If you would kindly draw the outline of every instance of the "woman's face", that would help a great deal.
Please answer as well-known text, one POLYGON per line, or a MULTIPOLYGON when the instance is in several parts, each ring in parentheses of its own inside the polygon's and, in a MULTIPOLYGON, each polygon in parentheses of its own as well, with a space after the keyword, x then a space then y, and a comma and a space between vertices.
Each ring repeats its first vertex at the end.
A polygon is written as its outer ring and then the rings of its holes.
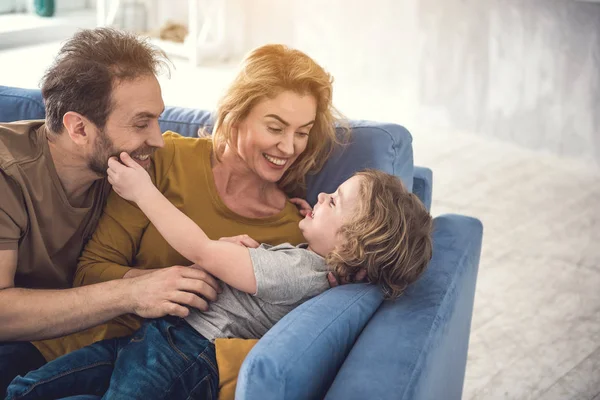
POLYGON ((315 98, 309 94, 303 96, 291 91, 285 91, 271 99, 266 99, 256 104, 245 119, 237 127, 237 144, 238 152, 249 168, 263 180, 271 182, 276 182, 280 180, 285 172, 306 148, 310 132, 315 120, 317 105, 315 98))

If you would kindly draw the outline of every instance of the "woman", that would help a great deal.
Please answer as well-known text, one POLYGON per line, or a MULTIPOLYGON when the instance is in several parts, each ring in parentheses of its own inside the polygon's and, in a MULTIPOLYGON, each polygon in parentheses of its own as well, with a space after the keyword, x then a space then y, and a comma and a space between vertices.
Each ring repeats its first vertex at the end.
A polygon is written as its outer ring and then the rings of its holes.
MULTIPOLYGON (((304 195, 305 175, 320 170, 336 142, 335 128, 336 112, 332 105, 332 77, 303 52, 280 45, 267 45, 252 51, 244 60, 239 73, 218 105, 213 137, 185 138, 171 132, 164 133, 165 147, 156 151, 149 171, 155 184, 168 199, 193 220, 212 238, 221 238, 251 245, 253 241, 274 244, 288 242, 294 245, 304 241, 297 225, 301 217, 288 197, 304 195)), ((151 272, 157 268, 191 264, 167 243, 138 208, 112 193, 96 231, 81 255, 75 278, 75 285, 85 285, 113 279, 127 278, 151 272)), ((103 325, 68 337, 36 344, 48 360, 101 339, 128 335, 140 327, 140 319, 129 314, 103 325)), ((217 358, 220 352, 238 356, 238 362, 233 362, 233 375, 249 349, 247 344, 225 340, 217 344, 217 358)), ((179 306, 172 314, 184 317, 188 309, 179 306)), ((221 381, 231 379, 231 373, 220 370, 221 381)), ((197 298, 198 304, 206 305, 205 299, 197 298)))

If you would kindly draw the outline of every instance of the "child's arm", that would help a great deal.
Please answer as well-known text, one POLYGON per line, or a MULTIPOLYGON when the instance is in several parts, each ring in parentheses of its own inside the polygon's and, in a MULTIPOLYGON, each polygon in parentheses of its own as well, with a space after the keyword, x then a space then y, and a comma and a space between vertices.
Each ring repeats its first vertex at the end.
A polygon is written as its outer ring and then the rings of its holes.
POLYGON ((140 166, 126 153, 121 153, 122 165, 115 157, 109 160, 108 178, 116 193, 127 200, 135 202, 146 215, 169 244, 183 256, 192 262, 198 264, 211 274, 239 290, 252 294, 256 293, 256 280, 249 252, 247 248, 225 241, 212 240, 188 217, 167 200, 153 184, 147 172, 140 166))

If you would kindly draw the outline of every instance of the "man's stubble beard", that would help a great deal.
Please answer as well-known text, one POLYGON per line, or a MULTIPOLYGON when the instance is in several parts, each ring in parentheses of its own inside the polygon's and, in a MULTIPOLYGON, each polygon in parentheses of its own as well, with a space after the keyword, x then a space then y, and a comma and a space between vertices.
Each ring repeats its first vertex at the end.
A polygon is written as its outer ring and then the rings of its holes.
POLYGON ((88 166, 90 170, 103 177, 107 177, 108 159, 114 156, 118 159, 121 152, 116 149, 112 141, 104 130, 99 130, 93 146, 93 153, 88 162, 88 166))

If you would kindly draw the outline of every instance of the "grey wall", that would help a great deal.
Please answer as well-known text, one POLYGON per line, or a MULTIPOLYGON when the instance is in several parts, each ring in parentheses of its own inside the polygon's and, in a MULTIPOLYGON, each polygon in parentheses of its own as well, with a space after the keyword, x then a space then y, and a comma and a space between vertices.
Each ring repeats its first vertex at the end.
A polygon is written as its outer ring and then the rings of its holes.
POLYGON ((600 166, 600 90, 600 5, 582 2, 547 0, 310 0, 301 1, 256 0, 244 3, 246 31, 244 48, 248 49, 267 42, 283 42, 302 49, 328 68, 336 78, 336 102, 352 117, 380 118, 417 126, 435 127, 497 137, 529 147, 549 150, 558 154, 590 160, 600 166))

